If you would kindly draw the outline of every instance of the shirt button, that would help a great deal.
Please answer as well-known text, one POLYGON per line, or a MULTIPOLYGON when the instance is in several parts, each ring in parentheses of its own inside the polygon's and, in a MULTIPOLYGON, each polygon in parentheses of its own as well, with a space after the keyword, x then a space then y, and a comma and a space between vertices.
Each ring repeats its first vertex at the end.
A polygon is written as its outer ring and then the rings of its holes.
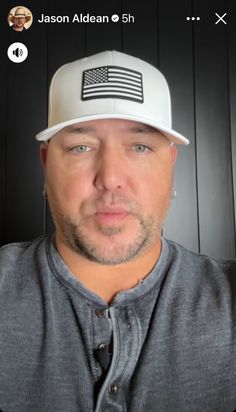
POLYGON ((95 312, 97 316, 97 317, 101 318, 105 318, 106 317, 105 312, 105 311, 100 309, 96 309, 95 312))
POLYGON ((105 351, 108 347, 109 346, 105 343, 100 343, 98 347, 99 350, 101 351, 105 351))
POLYGON ((116 394, 118 391, 118 386, 116 384, 112 384, 112 386, 111 384, 108 390, 109 390, 109 393, 114 394, 116 394))

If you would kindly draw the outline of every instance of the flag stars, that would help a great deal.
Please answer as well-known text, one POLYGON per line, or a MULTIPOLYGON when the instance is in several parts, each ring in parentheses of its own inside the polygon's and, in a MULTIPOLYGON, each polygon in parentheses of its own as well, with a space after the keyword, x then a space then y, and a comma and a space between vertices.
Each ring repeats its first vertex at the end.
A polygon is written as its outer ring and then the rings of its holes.
POLYGON ((101 68, 91 69, 85 72, 84 80, 84 84, 86 85, 90 85, 90 84, 107 82, 107 68, 105 67, 103 68, 101 68))

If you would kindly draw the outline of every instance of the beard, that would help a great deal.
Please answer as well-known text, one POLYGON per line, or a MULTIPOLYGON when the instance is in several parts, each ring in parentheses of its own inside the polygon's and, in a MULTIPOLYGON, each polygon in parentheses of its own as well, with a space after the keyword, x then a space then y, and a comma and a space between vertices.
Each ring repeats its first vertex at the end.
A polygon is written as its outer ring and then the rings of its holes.
POLYGON ((93 201, 86 201, 81 205, 77 220, 73 219, 61 209, 59 200, 54 196, 48 195, 51 212, 58 231, 61 234, 63 242, 71 249, 80 255, 93 262, 105 265, 116 265, 128 262, 141 255, 150 247, 154 245, 160 238, 164 218, 162 210, 157 212, 156 216, 147 215, 143 215, 136 203, 128 201, 121 194, 113 195, 109 202, 109 207, 117 204, 124 206, 129 212, 128 220, 132 218, 130 236, 127 236, 127 223, 120 223, 119 226, 110 224, 104 225, 93 219, 93 215, 96 210, 97 205, 106 204, 108 206, 107 199, 104 198, 93 201), (126 235, 122 239, 122 235, 126 230, 126 235))
POLYGON ((109 239, 105 246, 103 246, 100 241, 94 242, 92 235, 87 232, 86 227, 83 223, 75 224, 68 216, 64 216, 60 222, 60 226, 63 234, 63 237, 67 245, 77 253, 91 261, 105 265, 116 265, 128 262, 142 254, 142 252, 152 245, 160 233, 160 229, 155 226, 153 220, 150 218, 139 220, 139 227, 135 236, 128 242, 123 244, 117 241, 116 240, 117 236, 122 233, 124 227, 102 227, 98 225, 98 231, 109 239))

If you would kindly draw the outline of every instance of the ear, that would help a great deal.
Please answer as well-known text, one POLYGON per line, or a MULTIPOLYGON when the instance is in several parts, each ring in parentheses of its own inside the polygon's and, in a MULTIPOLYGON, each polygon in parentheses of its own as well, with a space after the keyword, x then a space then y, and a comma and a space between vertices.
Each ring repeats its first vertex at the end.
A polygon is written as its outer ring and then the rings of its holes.
POLYGON ((47 142, 40 144, 40 155, 41 161, 43 165, 44 169, 46 167, 47 157, 49 145, 48 142, 47 142))
POLYGON ((177 148, 175 144, 171 145, 171 159, 174 166, 177 158, 177 152, 178 154, 177 148))

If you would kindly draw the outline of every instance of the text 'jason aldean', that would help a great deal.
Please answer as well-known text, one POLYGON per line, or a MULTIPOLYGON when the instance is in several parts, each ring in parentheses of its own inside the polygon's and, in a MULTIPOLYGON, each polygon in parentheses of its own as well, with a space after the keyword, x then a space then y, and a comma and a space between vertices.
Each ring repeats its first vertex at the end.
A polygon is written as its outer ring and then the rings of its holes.
POLYGON ((49 15, 41 14, 41 16, 38 20, 39 23, 91 23, 109 23, 109 16, 105 15, 99 15, 93 16, 95 15, 90 15, 89 13, 85 14, 79 13, 81 14, 76 14, 71 18, 70 16, 66 15, 56 15, 58 16, 53 15, 49 15))

